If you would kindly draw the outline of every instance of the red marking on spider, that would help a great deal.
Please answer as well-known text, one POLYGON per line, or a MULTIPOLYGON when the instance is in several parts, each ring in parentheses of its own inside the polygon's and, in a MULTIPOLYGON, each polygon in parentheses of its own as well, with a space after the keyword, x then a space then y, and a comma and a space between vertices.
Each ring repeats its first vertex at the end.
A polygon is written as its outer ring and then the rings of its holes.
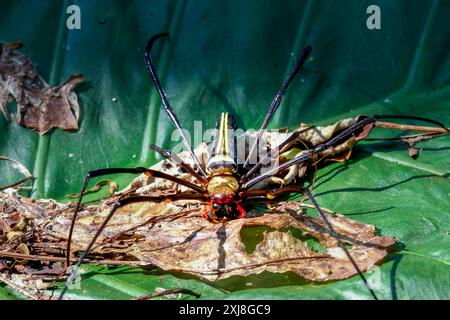
POLYGON ((214 198, 213 202, 217 204, 227 204, 231 203, 234 199, 232 196, 224 195, 219 195, 221 196, 214 197, 214 198))
POLYGON ((237 209, 240 213, 237 217, 237 219, 246 218, 247 214, 245 210, 238 204, 236 207, 237 209))

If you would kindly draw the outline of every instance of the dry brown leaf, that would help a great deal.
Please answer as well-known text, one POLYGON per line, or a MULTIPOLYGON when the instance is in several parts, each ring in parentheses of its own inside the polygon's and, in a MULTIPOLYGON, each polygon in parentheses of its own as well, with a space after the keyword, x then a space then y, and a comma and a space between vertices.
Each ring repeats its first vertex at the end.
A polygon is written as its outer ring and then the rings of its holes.
MULTIPOLYGON (((92 251, 98 259, 113 257, 123 259, 136 258, 141 266, 153 265, 163 269, 188 273, 210 280, 222 279, 235 275, 257 274, 266 271, 277 273, 291 271, 309 280, 321 282, 348 278, 356 274, 356 270, 339 247, 321 219, 304 214, 299 203, 284 203, 273 212, 269 213, 250 212, 255 217, 213 224, 200 217, 199 212, 202 205, 182 202, 169 204, 137 203, 121 208, 106 228, 92 251), (250 226, 268 226, 277 230, 272 232, 266 232, 263 239, 252 253, 248 253, 240 235, 242 228, 250 226), (287 227, 293 227, 315 238, 327 250, 323 253, 318 253, 293 236, 287 227)), ((43 239, 41 242, 29 245, 34 254, 45 254, 43 248, 48 247, 64 249, 73 209, 52 202, 53 208, 49 210, 49 202, 27 203, 24 198, 17 195, 8 196, 0 193, 6 203, 15 203, 14 207, 29 219, 33 219, 35 238, 43 239), (41 215, 42 210, 48 210, 46 218, 41 215), (13 197, 13 202, 7 199, 13 197)), ((339 214, 328 217, 342 240, 351 245, 350 253, 363 271, 367 270, 384 259, 388 250, 395 242, 394 238, 377 236, 374 226, 351 220, 339 214)), ((110 205, 86 207, 81 213, 74 232, 73 243, 74 251, 82 252, 108 212, 110 205)))
POLYGON ((14 49, 9 45, 0 41, 0 109, 6 118, 9 118, 6 108, 10 94, 14 97, 17 103, 16 121, 23 126, 36 130, 43 134, 56 127, 68 130, 73 130, 78 129, 79 112, 80 108, 77 96, 72 90, 84 79, 81 75, 72 76, 69 80, 58 86, 52 87, 43 80, 32 63, 27 56, 14 49))

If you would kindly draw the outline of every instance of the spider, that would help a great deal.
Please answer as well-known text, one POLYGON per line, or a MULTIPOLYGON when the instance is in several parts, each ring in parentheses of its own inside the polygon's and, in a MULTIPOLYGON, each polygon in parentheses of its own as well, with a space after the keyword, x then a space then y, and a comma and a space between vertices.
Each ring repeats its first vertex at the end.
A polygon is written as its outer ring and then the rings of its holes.
MULTIPOLYGON (((183 142, 195 164, 195 168, 188 165, 177 155, 152 144, 150 148, 181 167, 186 172, 194 178, 197 183, 193 183, 162 172, 142 167, 130 168, 112 168, 90 171, 86 177, 76 204, 67 242, 67 267, 70 263, 72 233, 83 196, 90 179, 105 175, 122 173, 141 174, 171 181, 188 188, 193 192, 163 196, 140 196, 122 197, 115 203, 71 272, 59 297, 62 299, 78 268, 84 260, 102 231, 119 207, 138 202, 169 202, 181 200, 197 200, 205 204, 200 214, 212 223, 220 223, 227 220, 246 218, 247 214, 244 208, 248 199, 272 200, 288 192, 302 193, 308 197, 324 221, 354 267, 374 299, 378 298, 369 286, 365 277, 314 198, 310 189, 292 185, 282 187, 276 190, 253 189, 256 184, 293 166, 307 163, 320 153, 338 146, 350 138, 365 137, 374 126, 387 126, 379 119, 411 119, 433 123, 447 130, 443 124, 433 120, 411 116, 386 115, 360 116, 353 125, 337 133, 330 139, 281 164, 276 165, 263 173, 259 173, 259 169, 278 156, 298 138, 300 131, 295 131, 282 143, 253 165, 250 160, 255 152, 259 141, 270 120, 279 107, 286 90, 304 64, 312 50, 311 46, 305 47, 297 58, 286 79, 275 96, 256 135, 243 164, 237 163, 236 123, 234 117, 228 113, 221 113, 217 122, 216 133, 209 158, 205 167, 200 164, 161 85, 150 54, 152 47, 157 39, 169 34, 163 33, 154 36, 149 40, 144 53, 145 61, 148 71, 161 99, 165 111, 181 136, 183 142)), ((409 126, 414 129, 425 128, 409 126)))

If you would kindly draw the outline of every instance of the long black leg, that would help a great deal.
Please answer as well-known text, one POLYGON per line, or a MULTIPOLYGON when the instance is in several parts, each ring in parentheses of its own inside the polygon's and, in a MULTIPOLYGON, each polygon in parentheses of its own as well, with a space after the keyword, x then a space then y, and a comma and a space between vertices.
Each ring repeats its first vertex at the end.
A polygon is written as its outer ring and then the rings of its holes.
POLYGON ((307 46, 298 57, 296 62, 288 75, 287 79, 285 81, 273 100, 264 119, 263 123, 257 134, 256 138, 251 147, 248 154, 242 169, 247 169, 250 160, 258 144, 260 138, 267 126, 270 120, 280 105, 283 97, 289 85, 297 74, 309 55, 312 49, 312 46, 307 46))
POLYGON ((341 249, 343 250, 351 263, 364 283, 366 287, 374 299, 378 300, 377 296, 373 290, 370 286, 361 270, 354 259, 352 257, 342 241, 339 237, 333 226, 325 215, 313 196, 308 188, 305 188, 305 192, 320 215, 323 220, 326 224, 331 232, 330 232, 336 240, 341 249))
POLYGON ((304 194, 305 190, 303 187, 292 185, 284 187, 274 190, 261 189, 243 191, 239 195, 242 200, 245 200, 249 198, 255 197, 259 197, 263 196, 264 198, 262 199, 267 199, 272 200, 286 193, 291 192, 300 193, 304 194))
POLYGON ((346 139, 355 132, 363 128, 363 127, 376 121, 376 119, 372 117, 367 117, 354 124, 337 135, 325 143, 319 145, 300 156, 287 161, 281 165, 270 170, 248 181, 241 186, 241 190, 245 190, 249 188, 259 182, 269 177, 277 174, 281 171, 295 165, 308 161, 314 154, 325 150, 330 147, 334 146, 346 139))
POLYGON ((389 115, 378 115, 374 116, 367 116, 363 118, 324 143, 319 145, 300 156, 287 161, 281 165, 270 170, 242 184, 241 190, 244 191, 259 182, 269 177, 277 174, 283 170, 295 165, 308 161, 315 154, 323 151, 331 147, 335 146, 349 138, 352 135, 366 126, 377 122, 378 119, 407 119, 423 121, 435 124, 447 130, 444 124, 431 119, 422 118, 413 116, 389 115))
MULTIPOLYGON (((270 150, 267 155, 267 156, 262 159, 254 166, 241 178, 240 183, 243 184, 263 166, 267 164, 274 159, 281 153, 283 152, 284 147, 293 141, 298 138, 302 131, 294 131, 290 136, 275 148, 270 150)), ((356 130, 360 129, 359 126, 356 130)))
POLYGON ((167 159, 178 165, 189 173, 199 181, 203 184, 207 184, 208 182, 205 178, 199 175, 194 169, 184 162, 183 161, 178 155, 169 150, 167 150, 163 149, 158 146, 151 144, 149 148, 157 152, 167 159))
POLYGON ((268 151, 268 152, 267 156, 262 159, 249 170, 240 180, 240 184, 243 184, 263 166, 267 164, 274 159, 279 156, 279 155, 283 150, 283 148, 298 137, 300 133, 300 131, 295 131, 284 141, 275 148, 268 151))
MULTIPOLYGON (((205 196, 199 195, 171 195, 167 196, 156 197, 148 196, 137 196, 123 199, 116 202, 113 206, 111 210, 104 220, 85 250, 80 258, 77 263, 71 271, 67 279, 64 287, 59 295, 58 300, 61 300, 75 277, 80 266, 83 262, 89 253, 98 238, 114 214, 119 208, 128 204, 140 202, 168 202, 180 200, 198 200, 203 201, 207 199, 205 196)), ((70 243, 71 241, 71 234, 67 242, 70 243)))
POLYGON ((196 164, 200 173, 204 177, 206 177, 206 174, 202 167, 191 146, 182 128, 176 115, 173 110, 161 85, 158 77, 151 57, 150 52, 155 41, 159 38, 165 36, 169 36, 166 32, 152 37, 148 42, 145 51, 144 55, 147 67, 150 74, 153 82, 161 98, 164 108, 170 119, 176 127, 182 138, 183 142, 188 150, 192 158, 196 164))
POLYGON ((354 259, 351 256, 348 250, 343 243, 332 225, 326 215, 322 210, 308 188, 305 188, 297 186, 289 186, 270 192, 266 190, 251 190, 241 193, 240 195, 242 199, 248 199, 254 197, 263 196, 263 199, 272 199, 277 197, 287 192, 306 193, 306 194, 313 204, 314 208, 318 211, 322 219, 330 230, 330 233, 336 240, 341 249, 343 250, 350 261, 365 284, 370 293, 375 300, 379 300, 374 292, 370 287, 364 275, 354 259))
POLYGON ((70 240, 72 236, 75 223, 77 216, 81 203, 83 197, 87 186, 91 178, 97 177, 105 175, 122 173, 137 174, 141 174, 143 173, 149 176, 165 179, 185 186, 201 194, 205 193, 205 189, 191 183, 161 172, 141 167, 135 168, 117 168, 101 169, 89 172, 86 177, 77 202, 72 220, 70 226, 68 239, 67 246, 67 253, 66 262, 68 267, 70 263, 71 247, 71 242, 70 240))

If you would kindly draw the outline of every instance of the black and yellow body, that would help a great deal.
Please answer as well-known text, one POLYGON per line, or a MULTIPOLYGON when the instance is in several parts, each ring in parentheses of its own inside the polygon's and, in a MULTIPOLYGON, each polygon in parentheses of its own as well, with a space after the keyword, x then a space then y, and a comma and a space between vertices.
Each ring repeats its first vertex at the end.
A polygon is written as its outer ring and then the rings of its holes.
POLYGON ((213 147, 208 161, 206 166, 206 170, 209 175, 214 175, 224 173, 232 174, 236 173, 237 167, 237 152, 235 132, 236 130, 236 125, 234 117, 228 113, 222 113, 217 121, 215 138, 213 142, 213 147))
POLYGON ((206 206, 202 214, 209 220, 221 220, 225 218, 234 219, 246 213, 236 202, 240 185, 237 176, 237 146, 235 133, 236 125, 234 117, 228 113, 221 113, 217 123, 216 133, 209 159, 206 166, 206 171, 208 175, 208 182, 206 189, 211 199, 211 206, 206 206))

